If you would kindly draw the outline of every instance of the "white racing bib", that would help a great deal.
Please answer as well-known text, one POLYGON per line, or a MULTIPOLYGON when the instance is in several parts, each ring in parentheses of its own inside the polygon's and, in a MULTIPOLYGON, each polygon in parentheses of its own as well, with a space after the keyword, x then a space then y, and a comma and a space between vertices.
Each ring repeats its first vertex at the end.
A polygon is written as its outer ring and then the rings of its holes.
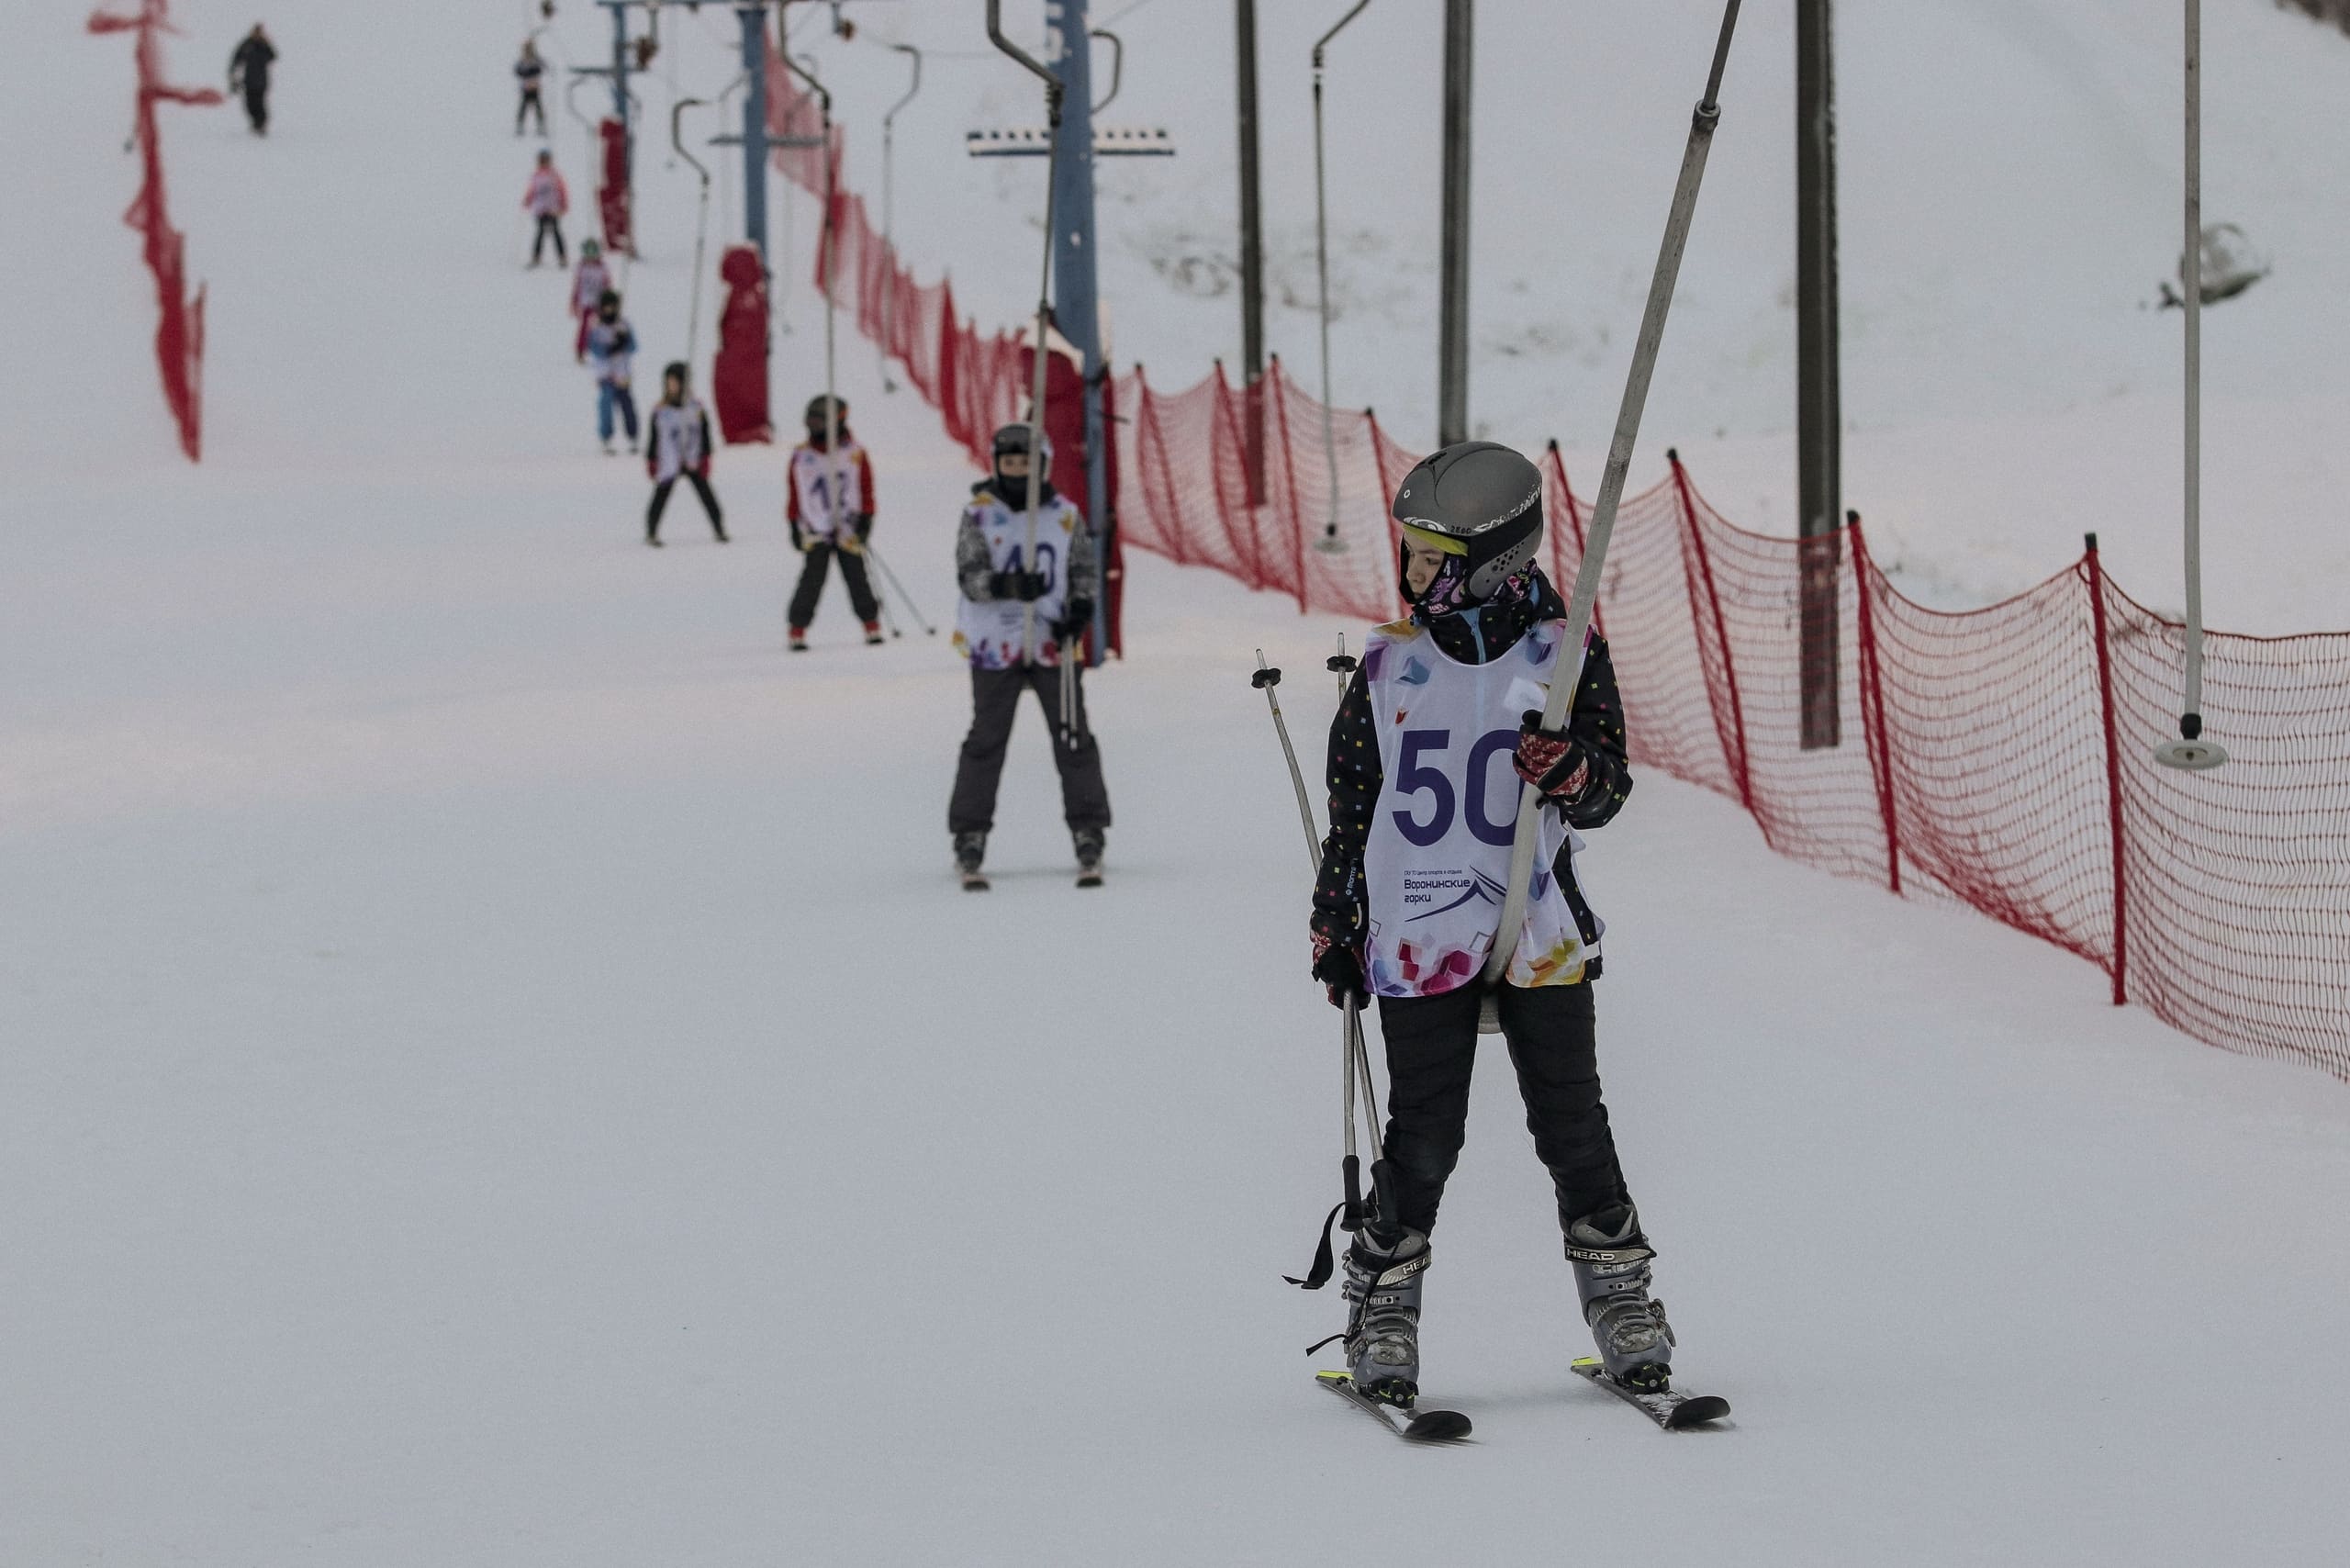
MULTIPOLYGON (((1371 992, 1389 997, 1437 996, 1475 981, 1492 951, 1507 880, 1520 784, 1512 762, 1524 711, 1544 707, 1563 631, 1557 622, 1539 622, 1505 654, 1485 665, 1462 664, 1441 652, 1425 629, 1406 621, 1382 627, 1368 639, 1362 659, 1385 779, 1369 834, 1365 862, 1369 919, 1365 969, 1371 992)), ((1552 871, 1561 848, 1583 844, 1554 809, 1543 810, 1521 938, 1505 977, 1511 985, 1528 987, 1578 983, 1595 950, 1586 948, 1552 871)))
POLYGON ((958 605, 957 645, 976 669, 1002 669, 1030 663, 1055 666, 1060 653, 1049 623, 1062 617, 1067 598, 1069 556, 1074 531, 1083 524, 1073 504, 1057 494, 1036 512, 1034 562, 1027 560, 1028 513, 1008 508, 991 495, 975 495, 965 518, 977 525, 987 541, 992 572, 1036 571, 1046 578, 1045 591, 1034 603, 1034 652, 1023 644, 1029 625, 1028 606, 1016 599, 979 601, 963 598, 958 605))

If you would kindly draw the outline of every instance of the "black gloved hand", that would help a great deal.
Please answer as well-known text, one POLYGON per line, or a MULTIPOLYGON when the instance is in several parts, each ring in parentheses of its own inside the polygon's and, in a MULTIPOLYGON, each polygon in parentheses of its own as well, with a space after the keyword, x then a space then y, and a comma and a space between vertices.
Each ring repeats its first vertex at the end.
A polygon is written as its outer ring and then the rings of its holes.
POLYGON ((1369 1002, 1369 997, 1359 952, 1350 939, 1341 939, 1317 924, 1312 931, 1312 976, 1325 985, 1327 997, 1334 1007, 1343 1007, 1350 995, 1361 1005, 1369 1002))
POLYGON ((872 529, 874 519, 871 512, 852 513, 848 520, 849 525, 856 537, 860 541, 868 539, 872 529))
POLYGON ((988 580, 989 597, 995 600, 1009 600, 1017 598, 1018 585, 1023 574, 1005 571, 997 571, 990 574, 988 580))
POLYGON ((1048 587, 1048 581, 1045 574, 1030 571, 1017 574, 1016 597, 1024 602, 1032 602, 1044 596, 1048 587))
POLYGON ((1071 642, 1091 629, 1094 607, 1090 599, 1080 597, 1068 599, 1063 616, 1052 623, 1051 629, 1061 641, 1071 642))

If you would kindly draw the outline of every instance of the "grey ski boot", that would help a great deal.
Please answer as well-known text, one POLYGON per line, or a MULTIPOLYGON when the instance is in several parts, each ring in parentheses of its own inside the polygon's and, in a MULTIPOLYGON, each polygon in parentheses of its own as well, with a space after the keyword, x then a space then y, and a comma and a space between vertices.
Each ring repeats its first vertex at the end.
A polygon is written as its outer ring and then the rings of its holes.
POLYGON ((1359 1234, 1345 1258, 1342 1294, 1350 1309, 1344 1342, 1349 1373, 1358 1390, 1370 1397, 1408 1410, 1416 1399, 1418 1369, 1417 1335, 1423 1279, 1431 1256, 1426 1235, 1407 1229, 1393 1244, 1382 1243, 1368 1229, 1359 1234))
POLYGON ((1650 1300, 1651 1249, 1641 1232, 1635 1208, 1621 1203, 1575 1221, 1568 1227, 1566 1250, 1573 1271, 1584 1320, 1592 1331, 1606 1372, 1619 1383, 1640 1390, 1661 1390, 1670 1385, 1670 1355, 1676 1343, 1662 1303, 1650 1300))

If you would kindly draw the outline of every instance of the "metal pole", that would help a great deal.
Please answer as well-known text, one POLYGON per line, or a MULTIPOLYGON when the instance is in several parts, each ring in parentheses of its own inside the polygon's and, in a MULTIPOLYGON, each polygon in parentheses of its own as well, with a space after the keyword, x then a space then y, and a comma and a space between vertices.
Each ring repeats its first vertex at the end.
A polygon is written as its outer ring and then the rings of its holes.
POLYGON ((2201 297, 2200 101, 2199 21, 2200 0, 2185 0, 2185 193, 2183 256, 2185 294, 2184 385, 2184 537, 2187 622, 2184 715, 2199 717, 2201 683, 2202 639, 2199 558, 2200 337, 2201 297))
POLYGON ((698 339, 699 310, 706 248, 706 236, 711 188, 711 171, 683 147, 680 118, 687 108, 703 105, 706 101, 688 96, 674 103, 671 115, 673 150, 694 168, 700 181, 696 244, 691 282, 688 344, 685 359, 690 365, 698 339))
POLYGON ((1446 446, 1469 439, 1467 407, 1472 102, 1473 0, 1445 0, 1439 343, 1438 445, 1446 446))
POLYGON ((632 193, 633 186, 633 131, 628 86, 629 62, 629 42, 627 29, 627 0, 604 0, 610 8, 613 28, 612 81, 614 92, 614 115, 622 130, 623 171, 632 193))
POLYGON ((1347 548, 1338 532, 1340 503, 1340 472, 1336 450, 1331 361, 1323 101, 1323 78, 1326 46, 1369 4, 1369 0, 1357 0, 1345 15, 1315 42, 1312 52, 1314 130, 1322 421, 1327 471, 1328 506, 1324 537, 1315 546, 1326 553, 1341 553, 1347 548))
POLYGON ((1841 491, 1841 409, 1831 0, 1797 0, 1796 17, 1799 532, 1800 577, 1800 734, 1804 749, 1833 748, 1840 741, 1838 661, 1839 524, 1843 513, 1841 491))
MULTIPOLYGON (((824 162, 823 212, 820 229, 819 274, 822 284, 824 301, 826 450, 827 466, 832 482, 828 497, 836 538, 844 517, 845 473, 840 459, 839 398, 836 394, 835 274, 837 264, 835 222, 837 163, 831 138, 833 121, 830 93, 806 64, 785 52, 781 56, 788 70, 800 78, 818 97, 820 105, 819 152, 824 162)), ((842 542, 841 548, 853 554, 862 550, 862 540, 842 542)))
POLYGON ((2186 606, 2184 691, 2178 739, 2158 745, 2154 756, 2164 765, 2187 769, 2216 767, 2227 760, 2224 749, 2202 737, 2201 697, 2204 635, 2200 575, 2199 515, 2200 467, 2200 319, 2202 298, 2202 233, 2200 191, 2200 0, 2185 0, 2185 183, 2182 279, 2185 287, 2184 395, 2184 554, 2186 606))
MULTIPOLYGON (((989 37, 997 48, 1045 82, 1050 140, 1043 269, 1039 288, 1033 349, 1032 397, 1029 412, 1029 474, 1026 490, 1026 551, 1023 558, 1023 571, 1034 571, 1038 500, 1045 476, 1042 453, 1047 327, 1056 234, 1054 195, 1057 185, 1064 93, 1061 78, 1013 43, 1002 32, 1001 0, 988 0, 987 21, 989 37)), ((1024 605, 1023 657, 1033 661, 1035 644, 1035 610, 1033 599, 1024 605)))
MULTIPOLYGON (((893 122, 897 114, 911 103, 920 90, 922 73, 922 52, 915 46, 901 43, 890 46, 896 50, 910 55, 913 62, 912 81, 906 94, 885 113, 883 123, 883 164, 884 252, 891 263, 884 275, 884 289, 890 291, 883 314, 885 324, 895 306, 894 286, 897 268, 893 235, 893 122)), ((880 345, 884 390, 892 393, 898 388, 889 371, 889 350, 886 341, 880 345)))
MULTIPOLYGON (((1728 0, 1705 95, 1695 108, 1603 478, 1566 621, 1567 640, 1559 655, 1543 712, 1543 728, 1562 728, 1581 677, 1585 641, 1611 536, 1712 140, 1720 117, 1718 96, 1741 0, 1728 0)), ((1539 791, 1530 785, 1521 788, 1508 885, 1483 979, 1491 985, 1502 981, 1520 940, 1542 806, 1539 791)), ((1498 1031, 1490 996, 1481 1029, 1498 1031)))
POLYGON ((760 0, 737 6, 746 84, 742 136, 745 185, 744 210, 746 241, 758 250, 763 268, 770 274, 767 188, 767 6, 760 0))
POLYGON ((1264 371, 1261 229, 1255 0, 1236 0, 1237 131, 1240 185, 1240 286, 1242 314, 1242 360, 1248 410, 1245 437, 1248 498, 1250 505, 1261 504, 1265 497, 1265 438, 1262 393, 1259 385, 1264 371))
MULTIPOLYGON (((1080 356, 1085 524, 1095 538, 1097 564, 1106 588, 1110 501, 1102 384, 1106 374, 1101 339, 1095 232, 1095 174, 1091 82, 1091 39, 1086 0, 1064 0, 1051 10, 1054 62, 1063 86, 1063 112, 1054 140, 1054 319, 1080 356)), ((1106 655, 1108 596, 1104 590, 1094 598, 1095 661, 1106 655)), ((1073 679, 1065 694, 1067 730, 1073 736, 1077 700, 1073 679)))

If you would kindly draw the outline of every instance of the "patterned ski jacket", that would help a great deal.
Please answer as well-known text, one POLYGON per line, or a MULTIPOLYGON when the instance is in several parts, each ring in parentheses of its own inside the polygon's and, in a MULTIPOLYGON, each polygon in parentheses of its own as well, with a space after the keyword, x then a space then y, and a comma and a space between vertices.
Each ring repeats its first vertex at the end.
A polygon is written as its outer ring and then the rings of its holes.
MULTIPOLYGON (((1350 680, 1331 727, 1326 768, 1329 823, 1309 923, 1313 930, 1360 950, 1368 923, 1364 859, 1371 827, 1386 783, 1366 676, 1359 669, 1350 680)), ((1621 704, 1606 643, 1595 634, 1590 640, 1568 729, 1590 760, 1591 777, 1583 792, 1562 808, 1567 823, 1579 830, 1596 829, 1615 818, 1631 787, 1621 704)), ((1464 663, 1484 664, 1514 646, 1536 621, 1561 619, 1566 606, 1538 569, 1532 591, 1520 602, 1432 618, 1427 628, 1443 653, 1464 663)), ((1558 877, 1587 944, 1598 941, 1598 925, 1570 873, 1558 877)), ((1596 979, 1600 966, 1595 956, 1583 978, 1596 979)))

